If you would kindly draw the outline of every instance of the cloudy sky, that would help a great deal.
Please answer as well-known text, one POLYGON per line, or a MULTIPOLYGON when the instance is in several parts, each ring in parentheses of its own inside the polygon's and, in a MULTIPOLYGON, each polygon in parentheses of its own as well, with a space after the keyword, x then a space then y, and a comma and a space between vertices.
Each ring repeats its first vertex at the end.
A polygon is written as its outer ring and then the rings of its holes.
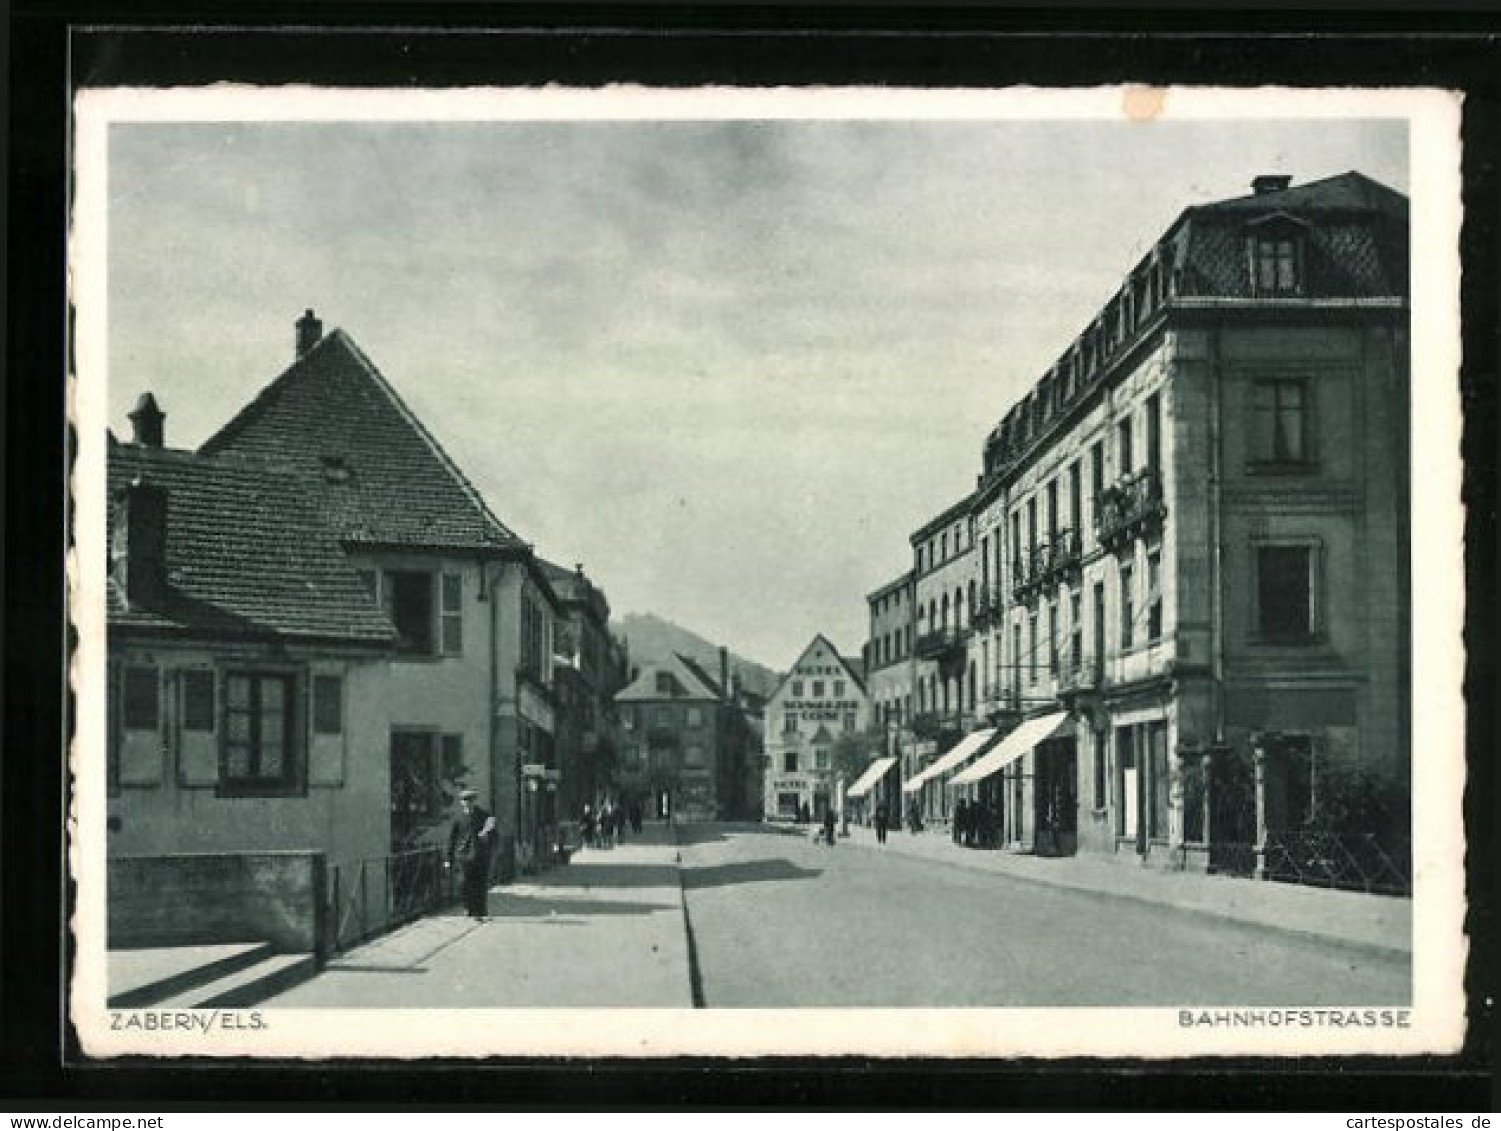
POLYGON ((108 335, 111 427, 128 436, 127 410, 149 388, 164 405, 171 446, 196 447, 292 360, 293 323, 306 307, 353 336, 513 528, 555 562, 581 562, 605 588, 616 613, 654 611, 774 667, 786 667, 816 630, 855 653, 864 638, 865 593, 908 567, 908 532, 973 487, 984 434, 1059 354, 1184 206, 1246 193, 1253 175, 1282 171, 1300 182, 1355 169, 1407 191, 1406 127, 1397 121, 1229 122, 583 121, 579 122, 115 124, 109 131, 108 335))

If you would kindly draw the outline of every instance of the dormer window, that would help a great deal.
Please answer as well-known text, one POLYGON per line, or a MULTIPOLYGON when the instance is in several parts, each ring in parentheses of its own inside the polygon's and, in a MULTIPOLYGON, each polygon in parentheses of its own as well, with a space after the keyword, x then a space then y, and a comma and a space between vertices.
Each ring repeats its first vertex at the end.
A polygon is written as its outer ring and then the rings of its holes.
POLYGON ((1297 295, 1303 293, 1302 225, 1291 216, 1279 215, 1269 218, 1254 227, 1248 240, 1253 294, 1259 297, 1297 295))

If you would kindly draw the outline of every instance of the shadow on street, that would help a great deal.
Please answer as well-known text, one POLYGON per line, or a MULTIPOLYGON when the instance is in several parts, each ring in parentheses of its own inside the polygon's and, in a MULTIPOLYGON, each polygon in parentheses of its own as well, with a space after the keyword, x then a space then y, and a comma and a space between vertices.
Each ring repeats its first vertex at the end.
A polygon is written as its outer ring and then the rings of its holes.
POLYGON ((576 861, 565 866, 553 869, 541 875, 526 878, 527 883, 537 888, 558 887, 576 888, 581 887, 606 888, 676 887, 676 868, 669 865, 616 865, 605 863, 582 863, 576 861))
POLYGON ((780 858, 762 860, 744 861, 710 867, 685 867, 682 873, 684 889, 693 889, 759 882, 810 879, 821 875, 822 869, 806 869, 780 858))
POLYGON ((547 918, 551 916, 583 916, 648 914, 662 910, 674 910, 676 905, 633 901, 574 899, 552 899, 544 896, 496 895, 492 894, 489 907, 490 918, 547 918))

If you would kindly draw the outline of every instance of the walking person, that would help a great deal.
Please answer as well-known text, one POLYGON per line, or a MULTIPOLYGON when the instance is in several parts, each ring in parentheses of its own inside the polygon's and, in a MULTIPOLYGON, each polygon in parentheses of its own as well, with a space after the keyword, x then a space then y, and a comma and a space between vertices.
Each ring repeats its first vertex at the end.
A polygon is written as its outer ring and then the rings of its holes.
POLYGON ((823 829, 825 838, 829 846, 833 846, 835 842, 836 817, 833 806, 825 807, 823 818, 823 829))
POLYGON ((584 805, 581 824, 582 824, 583 843, 590 847, 597 847, 596 836, 596 815, 589 803, 584 805))
POLYGON ((877 840, 880 845, 886 843, 888 820, 887 808, 884 801, 878 804, 875 810, 874 820, 877 840))
POLYGON ((456 862, 462 870, 462 888, 467 913, 471 918, 484 919, 487 914, 489 868, 496 828, 495 819, 476 801, 477 795, 471 788, 460 792, 461 813, 456 817, 450 832, 447 863, 451 868, 456 862))
POLYGON ((956 844, 962 844, 964 830, 966 823, 967 810, 965 800, 961 798, 957 803, 954 810, 951 831, 952 840, 956 844))

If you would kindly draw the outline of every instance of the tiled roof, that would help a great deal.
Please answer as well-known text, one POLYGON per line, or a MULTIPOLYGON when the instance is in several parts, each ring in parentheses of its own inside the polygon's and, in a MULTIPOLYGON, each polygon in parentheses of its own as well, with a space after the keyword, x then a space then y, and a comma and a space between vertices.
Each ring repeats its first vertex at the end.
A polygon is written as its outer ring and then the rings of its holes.
POLYGON ((370 596, 294 476, 277 473, 259 463, 230 457, 209 457, 189 452, 111 443, 108 456, 108 485, 112 516, 117 494, 136 479, 166 489, 168 595, 150 609, 128 606, 112 578, 107 596, 110 628, 178 632, 202 636, 306 637, 385 645, 394 641, 394 628, 370 596))
POLYGON ((676 659, 689 668, 702 684, 706 687, 718 698, 722 698, 724 693, 722 688, 718 681, 712 676, 693 658, 682 653, 675 653, 676 659))
POLYGON ((1304 213, 1337 212, 1380 212, 1406 223, 1409 210, 1408 200, 1404 195, 1365 176, 1356 170, 1272 192, 1255 193, 1211 203, 1194 210, 1200 212, 1262 212, 1280 208, 1304 213))
POLYGON ((651 702, 691 700, 719 700, 720 696, 714 691, 711 683, 706 683, 695 670, 683 661, 682 656, 674 655, 667 660, 648 666, 626 687, 615 695, 616 702, 651 702), (666 697, 656 689, 656 674, 663 671, 671 672, 686 694, 666 697))
POLYGON ((205 454, 235 453, 259 458, 296 476, 300 490, 315 495, 326 521, 347 543, 432 549, 517 549, 524 545, 489 509, 483 499, 382 375, 342 330, 333 330, 276 379, 199 450, 205 454))

